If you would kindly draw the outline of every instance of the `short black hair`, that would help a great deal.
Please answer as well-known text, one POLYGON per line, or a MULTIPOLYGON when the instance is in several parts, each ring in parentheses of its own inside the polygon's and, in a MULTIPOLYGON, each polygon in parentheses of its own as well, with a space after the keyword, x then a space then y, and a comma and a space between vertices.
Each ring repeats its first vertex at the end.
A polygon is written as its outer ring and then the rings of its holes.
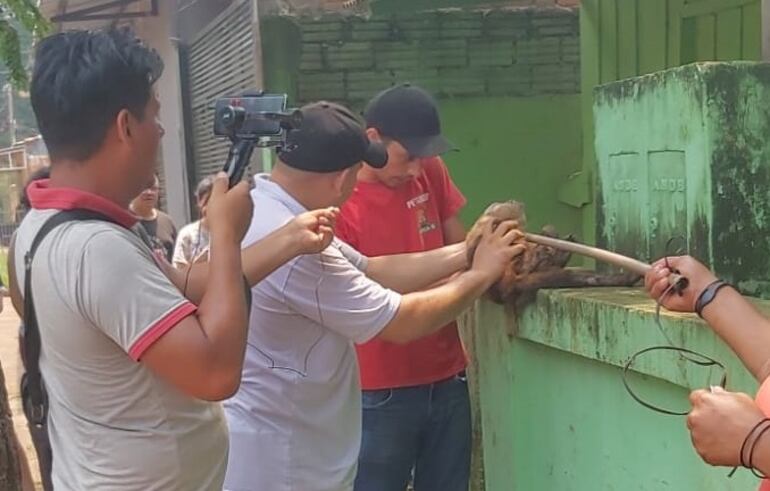
POLYGON ((144 118, 144 109, 152 95, 152 87, 163 71, 163 63, 157 52, 146 46, 127 28, 97 31, 75 30, 55 34, 42 40, 37 47, 31 86, 31 103, 42 135, 52 160, 67 159, 82 161, 93 155, 103 143, 106 134, 120 110, 127 109, 137 118, 144 118))

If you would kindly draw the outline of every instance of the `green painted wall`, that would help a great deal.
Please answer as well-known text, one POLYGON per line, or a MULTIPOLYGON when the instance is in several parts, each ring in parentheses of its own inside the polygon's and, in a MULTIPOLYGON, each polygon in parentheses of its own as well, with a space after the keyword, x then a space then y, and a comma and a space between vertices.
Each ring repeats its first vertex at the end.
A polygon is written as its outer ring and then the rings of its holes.
POLYGON ((615 250, 650 260, 664 255, 666 243, 671 237, 683 236, 685 250, 710 265, 719 275, 749 294, 767 297, 770 293, 770 246, 767 241, 770 225, 766 218, 770 203, 767 187, 770 179, 770 68, 767 64, 748 62, 711 62, 693 64, 601 86, 596 91, 596 148, 599 164, 600 242, 615 250))
MULTIPOLYGON (((692 449, 683 417, 664 416, 636 404, 623 388, 620 369, 635 352, 654 345, 678 345, 716 358, 727 366, 728 388, 753 393, 757 386, 732 352, 696 316, 661 312, 663 334, 655 325, 655 305, 640 288, 540 291, 536 303, 518 314, 483 302, 469 322, 473 327, 484 443, 486 491, 557 489, 584 491, 620 489, 656 490, 665 489, 705 491, 751 489, 757 480, 745 472, 728 481, 726 469, 715 469, 701 462, 692 449)), ((693 64, 600 86, 595 92, 596 150, 599 159, 600 237, 607 246, 644 259, 658 257, 670 235, 683 234, 691 252, 711 262, 717 274, 755 293, 762 293, 770 266, 767 247, 769 198, 767 194, 770 120, 770 69, 769 65, 747 62, 693 64)), ((681 411, 688 411, 687 391, 717 383, 722 373, 684 362, 677 354, 655 353, 637 361, 631 380, 646 401, 681 411)), ((770 312, 770 301, 755 301, 761 312, 770 312)))
MULTIPOLYGON (((583 170, 596 179, 596 160, 594 152, 593 109, 593 88, 600 84, 682 65, 695 61, 734 60, 759 60, 761 48, 760 19, 760 0, 582 0, 580 13, 581 51, 581 81, 583 100, 583 170)), ((595 202, 585 208, 583 216, 584 236, 592 240, 597 230, 595 202)))
POLYGON ((711 265, 711 232, 713 221, 711 188, 710 131, 742 132, 742 128, 721 128, 722 120, 709 121, 706 111, 707 94, 705 81, 716 71, 708 65, 689 65, 683 67, 603 85, 596 89, 594 106, 596 140, 595 147, 598 163, 598 211, 599 235, 597 239, 601 245, 642 260, 651 261, 672 251, 666 251, 667 242, 673 237, 683 237, 677 245, 711 265))
MULTIPOLYGON (((321 99, 337 100, 359 110, 377 91, 406 80, 420 85, 438 96, 445 132, 461 151, 445 156, 454 179, 470 201, 461 218, 469 225, 491 201, 515 198, 526 202, 533 226, 552 222, 565 232, 580 233, 580 211, 559 201, 559 191, 570 175, 580 169, 581 153, 578 16, 576 10, 556 9, 417 11, 418 4, 411 8, 377 13, 370 18, 328 15, 318 18, 281 16, 262 18, 266 89, 286 91, 294 104, 321 99)), ((393 7, 393 1, 373 4, 393 7)))
POLYGON ((559 202, 557 194, 559 186, 566 181, 571 173, 580 170, 580 97, 575 95, 522 98, 475 98, 440 101, 446 135, 461 149, 445 156, 453 177, 469 199, 469 204, 461 215, 466 223, 471 223, 491 201, 514 198, 526 203, 532 229, 552 222, 561 233, 580 233, 580 210, 559 202))
MULTIPOLYGON (((711 468, 702 462, 693 451, 683 417, 661 415, 636 404, 624 390, 620 368, 635 351, 667 342, 654 324, 654 304, 638 289, 540 291, 536 304, 526 309, 518 321, 504 307, 481 301, 465 323, 475 334, 484 441, 486 491, 568 490, 573 491, 622 490, 658 491, 665 489, 686 491, 753 490, 757 479, 742 471, 732 479, 726 479, 727 470, 711 468)), ((718 380, 718 372, 704 372, 670 355, 653 355, 640 361, 630 380, 637 392, 650 402, 676 410, 687 410, 689 387, 706 387, 718 380)), ((675 343, 708 354, 727 364, 729 388, 750 391, 756 388, 749 375, 725 345, 695 316, 663 313, 663 326, 675 343)), ((761 304, 766 311, 770 304, 761 304)))

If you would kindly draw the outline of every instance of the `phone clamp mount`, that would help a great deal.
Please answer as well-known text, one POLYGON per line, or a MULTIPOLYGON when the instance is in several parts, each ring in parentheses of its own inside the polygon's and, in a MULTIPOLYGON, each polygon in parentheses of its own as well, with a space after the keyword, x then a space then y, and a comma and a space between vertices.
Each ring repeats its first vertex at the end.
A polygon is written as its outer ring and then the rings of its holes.
POLYGON ((302 113, 298 110, 286 110, 287 94, 266 94, 260 91, 250 91, 238 96, 219 98, 215 104, 214 131, 215 136, 228 138, 231 143, 224 169, 228 176, 230 188, 242 179, 255 147, 263 148, 283 145, 288 131, 302 125, 302 113))

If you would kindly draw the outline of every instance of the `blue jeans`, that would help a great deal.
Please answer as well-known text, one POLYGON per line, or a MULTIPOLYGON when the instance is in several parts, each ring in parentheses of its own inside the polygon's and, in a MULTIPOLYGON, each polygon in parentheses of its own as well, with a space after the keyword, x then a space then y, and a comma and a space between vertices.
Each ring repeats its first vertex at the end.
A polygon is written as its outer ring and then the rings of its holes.
POLYGON ((362 446, 359 458, 358 473, 355 482, 355 491, 404 491, 414 471, 414 491, 468 491, 470 468, 471 442, 471 421, 469 395, 464 375, 459 375, 444 381, 414 387, 364 391, 362 396, 363 416, 362 446))

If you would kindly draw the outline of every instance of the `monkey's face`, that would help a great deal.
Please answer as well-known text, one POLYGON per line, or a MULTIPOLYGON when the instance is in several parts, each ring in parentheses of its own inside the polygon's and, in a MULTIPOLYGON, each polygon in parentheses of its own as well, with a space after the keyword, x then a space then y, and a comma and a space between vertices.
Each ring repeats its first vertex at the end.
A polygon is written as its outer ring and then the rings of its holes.
POLYGON ((518 222, 521 229, 525 229, 526 225, 526 220, 525 207, 523 203, 512 200, 509 201, 494 203, 487 208, 483 214, 483 216, 492 217, 496 221, 513 220, 518 222))

